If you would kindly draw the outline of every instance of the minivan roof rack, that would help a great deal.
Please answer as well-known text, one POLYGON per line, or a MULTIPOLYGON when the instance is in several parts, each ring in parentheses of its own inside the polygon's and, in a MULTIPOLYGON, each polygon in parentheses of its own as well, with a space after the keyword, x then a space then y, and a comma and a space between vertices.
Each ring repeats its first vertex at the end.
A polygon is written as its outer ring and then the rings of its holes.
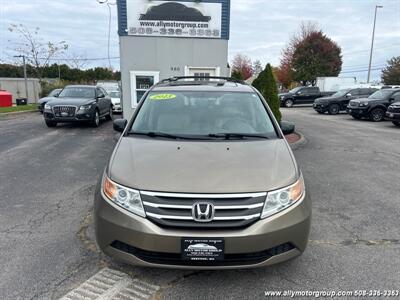
POLYGON ((206 80, 210 79, 223 80, 227 82, 231 82, 240 84, 247 85, 247 84, 245 81, 237 79, 230 77, 209 76, 178 76, 176 77, 172 77, 161 80, 160 83, 173 83, 178 81, 182 81, 188 79, 206 79, 206 80))

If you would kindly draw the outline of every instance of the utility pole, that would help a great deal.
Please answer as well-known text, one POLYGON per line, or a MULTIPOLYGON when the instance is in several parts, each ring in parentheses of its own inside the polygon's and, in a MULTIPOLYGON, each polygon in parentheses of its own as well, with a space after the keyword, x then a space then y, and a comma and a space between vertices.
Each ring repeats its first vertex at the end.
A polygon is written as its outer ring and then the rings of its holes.
POLYGON ((383 8, 383 6, 376 5, 375 8, 374 22, 372 36, 371 48, 370 52, 369 65, 368 71, 367 82, 368 84, 370 82, 371 66, 372 62, 372 58, 374 42, 375 33, 376 21, 377 12, 378 8, 383 8))
POLYGON ((22 58, 23 60, 23 68, 24 74, 25 88, 27 103, 28 101, 28 84, 27 75, 26 62, 25 55, 17 55, 19 56, 15 56, 13 57, 22 58))

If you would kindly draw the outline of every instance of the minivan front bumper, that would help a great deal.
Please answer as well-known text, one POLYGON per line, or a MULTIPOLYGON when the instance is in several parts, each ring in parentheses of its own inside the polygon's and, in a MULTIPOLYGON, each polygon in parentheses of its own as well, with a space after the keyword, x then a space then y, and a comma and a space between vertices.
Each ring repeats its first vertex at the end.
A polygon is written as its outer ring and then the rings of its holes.
POLYGON ((284 211, 265 219, 261 219, 248 227, 233 229, 207 229, 207 230, 160 227, 149 220, 133 214, 111 202, 106 198, 100 188, 96 189, 94 210, 96 239, 101 250, 110 256, 127 263, 148 267, 176 268, 185 269, 227 269, 263 267, 291 259, 302 254, 307 245, 309 233, 311 216, 311 200, 307 192, 301 201, 284 211), (180 259, 182 237, 209 238, 223 238, 225 245, 225 260, 205 264, 182 260, 180 259))

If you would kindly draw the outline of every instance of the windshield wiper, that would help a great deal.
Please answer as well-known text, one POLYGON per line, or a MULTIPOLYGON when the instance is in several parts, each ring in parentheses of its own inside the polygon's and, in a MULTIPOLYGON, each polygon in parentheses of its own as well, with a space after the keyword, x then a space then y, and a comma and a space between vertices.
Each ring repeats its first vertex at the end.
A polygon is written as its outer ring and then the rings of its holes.
POLYGON ((266 135, 260 134, 242 133, 213 133, 208 135, 208 136, 214 138, 223 138, 228 140, 232 138, 236 138, 243 139, 247 137, 254 138, 270 139, 266 135))
POLYGON ((186 136, 171 134, 160 132, 140 132, 132 131, 127 134, 138 135, 142 135, 151 137, 155 138, 156 137, 162 137, 172 139, 178 139, 197 140, 202 139, 204 138, 193 136, 186 136))

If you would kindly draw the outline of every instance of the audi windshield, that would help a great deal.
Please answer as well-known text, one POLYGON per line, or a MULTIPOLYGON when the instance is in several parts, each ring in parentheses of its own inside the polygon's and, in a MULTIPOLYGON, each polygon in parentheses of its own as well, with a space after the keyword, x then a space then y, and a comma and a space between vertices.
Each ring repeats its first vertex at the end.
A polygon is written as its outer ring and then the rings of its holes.
POLYGON ((162 92, 157 91, 148 94, 136 117, 130 130, 130 134, 149 134, 166 137, 183 136, 216 138, 229 136, 234 137, 259 138, 277 138, 277 132, 267 110, 259 96, 256 93, 246 92, 241 93, 192 91, 162 92))

